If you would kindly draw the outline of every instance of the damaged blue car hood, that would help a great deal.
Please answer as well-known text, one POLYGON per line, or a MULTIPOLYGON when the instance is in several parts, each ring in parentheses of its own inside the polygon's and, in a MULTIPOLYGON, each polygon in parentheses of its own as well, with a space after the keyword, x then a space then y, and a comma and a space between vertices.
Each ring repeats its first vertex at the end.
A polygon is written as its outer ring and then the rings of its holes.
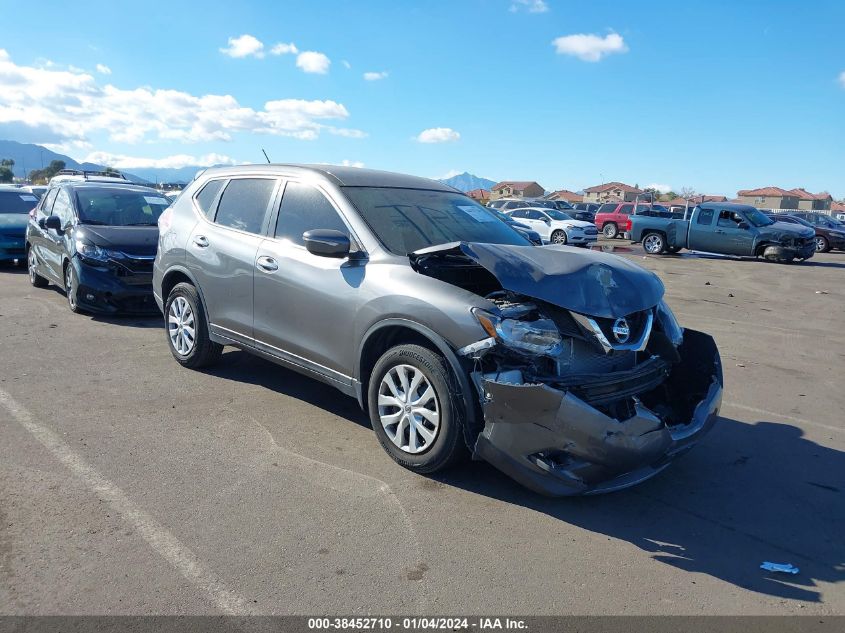
POLYGON ((585 315, 608 318, 617 318, 654 307, 662 298, 664 291, 663 284, 657 276, 632 262, 616 255, 561 246, 549 246, 541 247, 478 243, 456 242, 423 249, 411 254, 412 261, 425 255, 444 254, 461 254, 480 265, 494 276, 505 290, 543 301, 585 315))

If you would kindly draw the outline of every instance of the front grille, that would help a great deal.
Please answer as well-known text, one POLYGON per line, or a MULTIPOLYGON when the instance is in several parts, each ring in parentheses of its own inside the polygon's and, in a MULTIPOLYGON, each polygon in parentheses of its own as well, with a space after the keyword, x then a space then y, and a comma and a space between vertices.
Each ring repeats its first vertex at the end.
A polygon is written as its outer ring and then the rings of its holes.
POLYGON ((670 365, 658 357, 653 357, 632 369, 604 374, 572 375, 558 382, 556 386, 567 388, 575 395, 593 406, 605 405, 623 400, 652 390, 666 380, 670 371, 670 365))
POLYGON ((584 231, 586 235, 597 235, 598 233, 597 229, 593 228, 588 228, 584 231))

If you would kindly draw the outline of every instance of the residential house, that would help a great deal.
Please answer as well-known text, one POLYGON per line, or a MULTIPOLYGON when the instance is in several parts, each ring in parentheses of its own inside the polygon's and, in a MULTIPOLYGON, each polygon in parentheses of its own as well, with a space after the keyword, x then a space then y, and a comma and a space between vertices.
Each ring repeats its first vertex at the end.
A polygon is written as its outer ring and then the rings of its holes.
POLYGON ((579 194, 568 190, 559 190, 553 192, 547 196, 547 199, 554 201, 555 200, 562 200, 570 203, 571 204, 579 203, 583 201, 583 194, 579 194))
POLYGON ((542 197, 545 193, 544 188, 534 181, 502 181, 494 185, 490 191, 490 199, 495 200, 501 198, 511 197, 526 198, 537 198, 542 197))
POLYGON ((491 193, 490 190, 482 189, 476 189, 466 192, 466 195, 482 204, 485 204, 490 201, 490 197, 491 193))
POLYGON ((790 191, 790 193, 795 194, 798 198, 798 209, 805 210, 829 210, 833 201, 832 197, 828 192, 823 192, 816 194, 811 193, 802 188, 797 188, 790 191))
POLYGON ((764 209, 798 209, 799 200, 799 196, 793 192, 777 187, 772 186, 760 188, 738 191, 737 203, 738 202, 764 209))
POLYGON ((632 202, 636 199, 637 195, 644 193, 641 189, 619 182, 612 182, 588 188, 584 190, 583 201, 600 203, 611 202, 632 202))

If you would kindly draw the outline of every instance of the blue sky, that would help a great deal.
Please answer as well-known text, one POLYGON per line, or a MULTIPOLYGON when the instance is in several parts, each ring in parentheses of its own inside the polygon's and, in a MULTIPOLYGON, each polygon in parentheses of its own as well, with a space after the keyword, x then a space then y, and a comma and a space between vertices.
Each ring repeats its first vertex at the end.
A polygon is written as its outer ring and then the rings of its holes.
MULTIPOLYGON (((108 10, 73 13, 64 3, 42 2, 40 14, 51 19, 3 20, 0 27, 0 138, 48 144, 78 159, 106 157, 128 169, 133 164, 177 165, 191 159, 260 162, 262 146, 275 161, 351 163, 433 177, 464 170, 493 179, 536 180, 548 189, 579 189, 605 181, 692 187, 701 192, 734 195, 737 189, 772 185, 830 191, 845 197, 845 48, 842 44, 845 4, 839 0, 784 1, 584 2, 557 0, 459 0, 419 2, 187 2, 109 3, 108 10), (366 80, 363 73, 387 73, 379 79, 366 80)), ((19 3, 0 2, 3 15, 19 14, 19 3)))

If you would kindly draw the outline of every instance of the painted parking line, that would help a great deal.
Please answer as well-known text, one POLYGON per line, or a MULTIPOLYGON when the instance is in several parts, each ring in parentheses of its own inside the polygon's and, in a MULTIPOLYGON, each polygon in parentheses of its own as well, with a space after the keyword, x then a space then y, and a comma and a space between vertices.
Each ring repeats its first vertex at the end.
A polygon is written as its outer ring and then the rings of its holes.
POLYGON ((247 615, 246 601, 228 587, 197 558, 195 554, 162 525, 142 509, 135 505, 121 489, 104 477, 66 444, 55 432, 36 421, 32 414, 0 388, 0 405, 27 431, 79 479, 99 498, 106 503, 139 533, 149 546, 164 559, 189 582, 202 591, 221 612, 228 615, 247 615))

